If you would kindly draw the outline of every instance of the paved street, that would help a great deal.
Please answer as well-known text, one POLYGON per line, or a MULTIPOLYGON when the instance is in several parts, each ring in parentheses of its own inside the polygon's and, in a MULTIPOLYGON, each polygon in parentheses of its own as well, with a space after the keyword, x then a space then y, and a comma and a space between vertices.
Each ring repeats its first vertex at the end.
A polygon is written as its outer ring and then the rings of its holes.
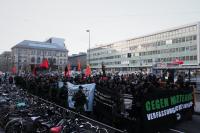
MULTIPOLYGON (((175 132, 180 133, 199 133, 200 131, 200 125, 199 127, 200 121, 200 115, 194 115, 193 116, 193 120, 191 121, 186 121, 181 123, 177 125, 172 129, 169 131, 164 133, 177 133, 175 132)), ((200 94, 198 90, 197 93, 195 95, 195 108, 194 106, 195 112, 197 112, 199 114, 200 114, 200 94)))
POLYGON ((193 115, 193 120, 191 121, 185 121, 181 123, 176 125, 173 129, 167 132, 161 132, 164 133, 199 133, 200 131, 200 125, 199 127, 200 121, 200 115, 193 115))

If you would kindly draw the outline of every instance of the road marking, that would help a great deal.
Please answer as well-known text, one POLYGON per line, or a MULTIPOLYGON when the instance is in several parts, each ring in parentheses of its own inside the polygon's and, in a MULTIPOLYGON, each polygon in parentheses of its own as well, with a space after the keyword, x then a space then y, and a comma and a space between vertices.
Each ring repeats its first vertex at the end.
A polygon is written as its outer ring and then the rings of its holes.
POLYGON ((171 131, 179 133, 186 133, 175 129, 168 129, 171 131))

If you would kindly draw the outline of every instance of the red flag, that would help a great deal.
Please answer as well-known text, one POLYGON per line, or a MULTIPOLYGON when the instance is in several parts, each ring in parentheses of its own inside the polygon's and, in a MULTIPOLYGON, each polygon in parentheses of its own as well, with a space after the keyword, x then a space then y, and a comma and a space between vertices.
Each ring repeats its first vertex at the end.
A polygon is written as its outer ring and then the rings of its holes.
POLYGON ((87 76, 91 75, 91 70, 89 65, 87 65, 87 67, 85 71, 85 75, 87 76))
POLYGON ((184 61, 177 59, 176 58, 173 62, 173 64, 180 64, 178 65, 183 64, 184 64, 184 61))
POLYGON ((48 60, 46 59, 44 59, 40 65, 41 68, 45 68, 48 69, 49 67, 48 60))
POLYGON ((79 59, 78 62, 78 71, 81 71, 81 64, 79 59))
POLYGON ((16 74, 16 66, 13 66, 12 69, 12 73, 15 74, 16 74))

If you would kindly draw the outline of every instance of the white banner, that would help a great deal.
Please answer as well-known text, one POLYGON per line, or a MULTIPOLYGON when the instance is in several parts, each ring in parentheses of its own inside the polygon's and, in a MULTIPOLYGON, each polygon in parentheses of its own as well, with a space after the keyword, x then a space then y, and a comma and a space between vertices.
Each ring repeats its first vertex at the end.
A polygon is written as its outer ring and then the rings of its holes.
MULTIPOLYGON (((93 103, 94 95, 95 85, 97 84, 93 83, 91 84, 85 84, 81 85, 83 87, 83 91, 86 96, 87 102, 87 103, 84 107, 86 112, 87 111, 93 111, 93 103)), ((79 87, 80 85, 75 85, 69 82, 67 82, 68 90, 68 103, 70 108, 74 108, 74 101, 72 101, 72 98, 74 95, 79 89, 79 87)))

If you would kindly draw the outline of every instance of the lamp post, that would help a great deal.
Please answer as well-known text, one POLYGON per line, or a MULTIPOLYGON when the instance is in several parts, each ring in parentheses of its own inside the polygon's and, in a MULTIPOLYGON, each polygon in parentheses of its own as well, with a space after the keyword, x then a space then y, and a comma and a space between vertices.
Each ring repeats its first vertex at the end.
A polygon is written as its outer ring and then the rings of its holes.
POLYGON ((89 45, 88 58, 88 65, 90 65, 90 30, 87 30, 85 31, 89 33, 89 45))

